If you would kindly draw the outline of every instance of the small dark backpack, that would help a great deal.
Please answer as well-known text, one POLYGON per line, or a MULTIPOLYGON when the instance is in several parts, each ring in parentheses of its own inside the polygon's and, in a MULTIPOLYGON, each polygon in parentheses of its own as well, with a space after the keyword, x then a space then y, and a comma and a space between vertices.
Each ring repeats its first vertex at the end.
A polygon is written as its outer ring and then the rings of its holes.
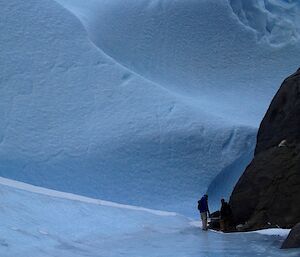
POLYGON ((198 203, 198 209, 200 212, 201 208, 201 200, 199 200, 198 203))

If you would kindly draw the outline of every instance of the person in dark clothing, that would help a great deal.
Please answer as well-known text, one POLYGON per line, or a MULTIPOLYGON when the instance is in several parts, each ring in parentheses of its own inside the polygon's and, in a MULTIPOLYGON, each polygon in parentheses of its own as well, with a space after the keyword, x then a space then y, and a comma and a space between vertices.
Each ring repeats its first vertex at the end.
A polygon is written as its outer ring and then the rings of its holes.
POLYGON ((207 230, 207 222, 208 214, 210 217, 210 213, 208 205, 208 195, 205 194, 198 202, 198 209, 200 212, 200 214, 202 222, 202 228, 203 230, 207 230))
POLYGON ((230 205, 223 199, 221 199, 221 203, 220 218, 220 227, 221 231, 228 231, 228 229, 229 229, 232 217, 232 213, 230 205))

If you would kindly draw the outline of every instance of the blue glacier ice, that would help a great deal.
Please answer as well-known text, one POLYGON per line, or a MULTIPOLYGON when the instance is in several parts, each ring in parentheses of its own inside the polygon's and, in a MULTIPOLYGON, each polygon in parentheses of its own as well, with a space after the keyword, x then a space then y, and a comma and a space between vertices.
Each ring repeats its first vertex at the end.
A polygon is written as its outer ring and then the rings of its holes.
MULTIPOLYGON (((226 240, 241 240, 241 249, 246 247, 248 238, 215 234, 202 235, 196 227, 191 227, 189 219, 199 219, 195 204, 202 193, 209 192, 211 209, 217 209, 221 197, 228 197, 235 183, 253 155, 257 129, 270 101, 284 78, 298 68, 300 53, 300 5, 299 1, 267 0, 135 0, 12 0, 0 2, 1 25, 0 70, 0 176, 46 188, 124 204, 179 213, 177 218, 166 222, 172 231, 172 223, 181 228, 169 238, 169 247, 160 244, 165 232, 148 231, 154 246, 148 245, 136 234, 125 250, 116 239, 110 248, 120 248, 119 253, 113 252, 111 256, 141 256, 142 247, 134 250, 134 243, 143 245, 150 257, 157 244, 158 256, 169 256, 178 250, 168 252, 173 241, 191 247, 190 256, 205 256, 213 250, 212 256, 226 256, 226 252, 238 256, 241 252, 233 247, 228 250, 226 240), (195 250, 195 241, 201 241, 203 247, 208 236, 220 242, 214 251, 211 247, 195 250)), ((31 204, 31 198, 36 198, 39 203, 50 202, 49 213, 58 203, 64 211, 56 214, 53 223, 66 219, 63 212, 74 212, 81 207, 66 201, 60 202, 27 193, 19 193, 7 188, 11 202, 17 206, 22 202, 27 203, 25 209, 13 207, 14 219, 6 218, 12 226, 45 226, 46 216, 42 221, 40 204, 31 204), (23 215, 31 218, 23 223, 23 215)), ((247 253, 276 256, 278 243, 259 235, 249 235, 253 243, 247 253), (265 246, 270 246, 270 252, 262 252, 265 246)), ((92 206, 86 213, 72 213, 71 223, 91 215, 82 226, 71 232, 77 234, 86 229, 96 214, 108 216, 92 206)), ((147 217, 127 213, 139 219, 138 226, 152 226, 156 221, 158 227, 165 222, 158 217, 149 225, 143 223, 147 217)), ((116 222, 120 217, 110 209, 110 219, 97 221, 98 226, 116 222)), ((74 245, 69 242, 61 248, 71 256, 74 245)), ((29 239, 22 238, 20 230, 18 240, 31 240, 34 245, 35 234, 29 239)), ((41 256, 56 256, 59 252, 46 252, 41 256)), ((63 234, 64 226, 52 224, 63 234)), ((17 256, 17 250, 12 250, 9 256, 17 256)), ((72 240, 68 232, 64 238, 72 240)), ((117 227, 106 230, 117 232, 117 227)), ((101 256, 110 256, 107 251, 101 256)), ((122 236, 126 237, 126 227, 122 236)))
POLYGON ((0 213, 1 223, 0 250, 1 256, 10 257, 36 256, 43 257, 53 256, 74 257, 92 256, 96 257, 110 257, 123 256, 138 257, 142 256, 149 257, 155 256, 174 257, 190 256, 188 257, 211 256, 217 257, 264 256, 280 257, 283 253, 288 257, 299 257, 299 250, 282 251, 279 248, 287 232, 285 231, 280 232, 266 231, 262 233, 225 234, 213 232, 204 233, 199 227, 198 223, 182 215, 101 201, 80 196, 34 187, 16 182, 0 179, 1 204, 6 207, 0 213))

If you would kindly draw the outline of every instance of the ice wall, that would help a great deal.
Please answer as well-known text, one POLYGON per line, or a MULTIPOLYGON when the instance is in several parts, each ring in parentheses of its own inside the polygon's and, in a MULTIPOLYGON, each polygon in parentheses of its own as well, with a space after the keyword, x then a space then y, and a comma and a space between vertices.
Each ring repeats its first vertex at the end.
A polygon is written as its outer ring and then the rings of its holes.
POLYGON ((173 1, 167 0, 157 1, 141 0, 137 1, 125 0, 95 0, 89 1, 75 0, 56 0, 74 13, 82 22, 93 42, 106 53, 130 69, 172 91, 191 98, 204 109, 209 110, 236 122, 257 126, 277 88, 286 76, 298 68, 300 23, 299 19, 300 5, 298 1, 226 0, 201 0, 173 1))
MULTIPOLYGON (((177 211, 191 215, 195 212, 195 202, 220 172, 230 177, 231 172, 239 175, 253 150, 258 122, 282 77, 294 69, 299 58, 299 44, 293 41, 277 47, 258 41, 253 31, 241 24, 227 1, 85 1, 49 0, 14 0, 0 3, 0 13, 4 21, 1 25, 0 72, 1 85, 0 134, 0 175, 42 186, 89 196, 131 204, 177 211), (242 158, 242 165, 233 165, 242 158)), ((214 194, 228 196, 228 188, 215 187, 214 194)))

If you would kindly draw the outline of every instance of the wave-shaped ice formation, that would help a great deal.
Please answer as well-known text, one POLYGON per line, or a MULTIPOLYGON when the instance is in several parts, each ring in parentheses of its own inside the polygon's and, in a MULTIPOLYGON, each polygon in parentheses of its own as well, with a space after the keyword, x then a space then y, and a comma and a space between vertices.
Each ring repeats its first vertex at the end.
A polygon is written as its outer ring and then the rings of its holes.
POLYGON ((56 0, 77 16, 85 27, 92 41, 102 50, 120 63, 139 74, 182 96, 193 97, 189 101, 199 103, 205 109, 213 109, 222 116, 242 123, 256 126, 259 121, 282 79, 299 66, 297 58, 286 58, 298 52, 299 44, 298 36, 300 11, 299 6, 295 1, 288 3, 258 0, 244 1, 222 1, 218 0, 204 1, 189 0, 185 1, 155 1, 141 0, 137 1, 123 0, 105 1, 93 0, 88 2, 80 0, 56 0), (263 44, 257 41, 258 36, 270 39, 263 44), (249 108, 244 103, 253 102, 257 103, 249 108), (279 47, 273 45, 277 42, 286 42, 279 47), (248 18, 247 22, 242 19, 242 14, 248 18), (262 5, 268 8, 269 12, 264 11, 262 5), (270 23, 274 20, 272 30, 270 23), (264 26, 271 31, 263 30, 264 26), (249 31, 249 26, 255 28, 249 31))
POLYGON ((231 186, 234 182, 232 174, 238 175, 252 155, 257 127, 270 99, 284 77, 297 67, 299 58, 299 44, 291 42, 279 47, 257 42, 255 31, 250 30, 237 19, 228 1, 214 0, 159 1, 99 0, 42 0, 13 0, 0 7, 0 14, 6 22, 0 26, 1 40, 0 57, 6 61, 0 62, 1 100, 0 123, 0 174, 7 177, 54 189, 117 202, 184 213, 191 215, 197 214, 195 202, 199 195, 205 192, 213 180, 216 195, 229 195, 226 187, 218 187, 224 177, 231 186))

